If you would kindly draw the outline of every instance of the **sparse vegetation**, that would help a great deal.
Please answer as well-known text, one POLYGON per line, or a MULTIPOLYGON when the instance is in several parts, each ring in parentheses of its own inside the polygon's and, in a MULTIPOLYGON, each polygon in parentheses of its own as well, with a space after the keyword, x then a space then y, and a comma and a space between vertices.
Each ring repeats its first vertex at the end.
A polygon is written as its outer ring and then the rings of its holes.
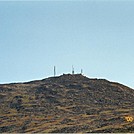
POLYGON ((134 122, 128 122, 125 120, 125 116, 132 116, 134 119, 134 90, 122 85, 117 83, 113 83, 106 80, 90 79, 81 75, 82 74, 70 75, 71 74, 65 75, 49 78, 38 81, 34 81, 25 83, 9 84, 0 85, 0 133, 5 132, 19 133, 32 132, 47 132, 56 133, 73 132, 71 133, 80 132, 85 132, 83 133, 92 132, 98 133, 101 132, 120 132, 125 133, 134 132, 134 122))

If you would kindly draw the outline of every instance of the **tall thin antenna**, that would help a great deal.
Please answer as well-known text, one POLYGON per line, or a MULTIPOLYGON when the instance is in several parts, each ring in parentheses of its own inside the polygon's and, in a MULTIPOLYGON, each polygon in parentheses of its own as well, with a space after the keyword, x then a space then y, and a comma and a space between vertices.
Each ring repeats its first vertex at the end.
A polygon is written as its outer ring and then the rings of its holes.
POLYGON ((54 78, 56 75, 56 67, 54 65, 54 78))
POLYGON ((83 74, 83 69, 81 69, 81 74, 83 74))
POLYGON ((74 74, 74 67, 72 65, 72 74, 74 74))

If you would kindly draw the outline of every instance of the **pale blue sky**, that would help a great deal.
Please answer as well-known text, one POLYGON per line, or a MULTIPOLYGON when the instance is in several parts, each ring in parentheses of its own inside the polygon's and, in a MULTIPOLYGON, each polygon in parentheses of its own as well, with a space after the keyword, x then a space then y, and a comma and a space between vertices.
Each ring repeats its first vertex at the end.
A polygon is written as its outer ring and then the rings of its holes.
POLYGON ((91 78, 104 78, 113 81, 119 82, 134 88, 134 59, 133 61, 134 53, 134 1, 100 1, 95 1, 61 1, 25 2, 26 1, 18 2, 0 2, 0 83, 5 83, 26 81, 45 78, 53 75, 53 66, 55 65, 57 69, 57 75, 65 73, 70 73, 73 64, 76 73, 79 73, 82 67, 85 75, 91 78))

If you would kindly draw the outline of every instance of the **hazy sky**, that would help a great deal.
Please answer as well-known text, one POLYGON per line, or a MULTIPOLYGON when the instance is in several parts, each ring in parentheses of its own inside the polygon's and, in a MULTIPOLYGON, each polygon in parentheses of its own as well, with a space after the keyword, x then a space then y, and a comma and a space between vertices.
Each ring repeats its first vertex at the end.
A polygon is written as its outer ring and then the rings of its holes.
POLYGON ((134 1, 98 1, 93 1, 52 1, 51 2, 45 1, 28 2, 24 1, 19 2, 0 2, 0 83, 5 83, 21 81, 26 81, 45 78, 53 75, 53 67, 55 64, 57 71, 57 75, 65 73, 71 73, 71 68, 73 64, 76 73, 79 73, 81 68, 83 69, 85 75, 91 78, 104 78, 113 81, 119 82, 134 88, 134 24, 134 1))

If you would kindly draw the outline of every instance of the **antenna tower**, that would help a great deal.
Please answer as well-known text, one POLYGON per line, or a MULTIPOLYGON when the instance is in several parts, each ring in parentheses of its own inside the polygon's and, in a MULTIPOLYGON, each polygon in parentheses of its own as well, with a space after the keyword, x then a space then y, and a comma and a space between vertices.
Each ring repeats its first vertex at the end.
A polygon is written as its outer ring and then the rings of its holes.
POLYGON ((54 78, 56 75, 56 67, 54 65, 54 78))
POLYGON ((74 74, 74 67, 72 65, 72 74, 74 74))
POLYGON ((81 69, 81 74, 83 74, 83 69, 81 69))

